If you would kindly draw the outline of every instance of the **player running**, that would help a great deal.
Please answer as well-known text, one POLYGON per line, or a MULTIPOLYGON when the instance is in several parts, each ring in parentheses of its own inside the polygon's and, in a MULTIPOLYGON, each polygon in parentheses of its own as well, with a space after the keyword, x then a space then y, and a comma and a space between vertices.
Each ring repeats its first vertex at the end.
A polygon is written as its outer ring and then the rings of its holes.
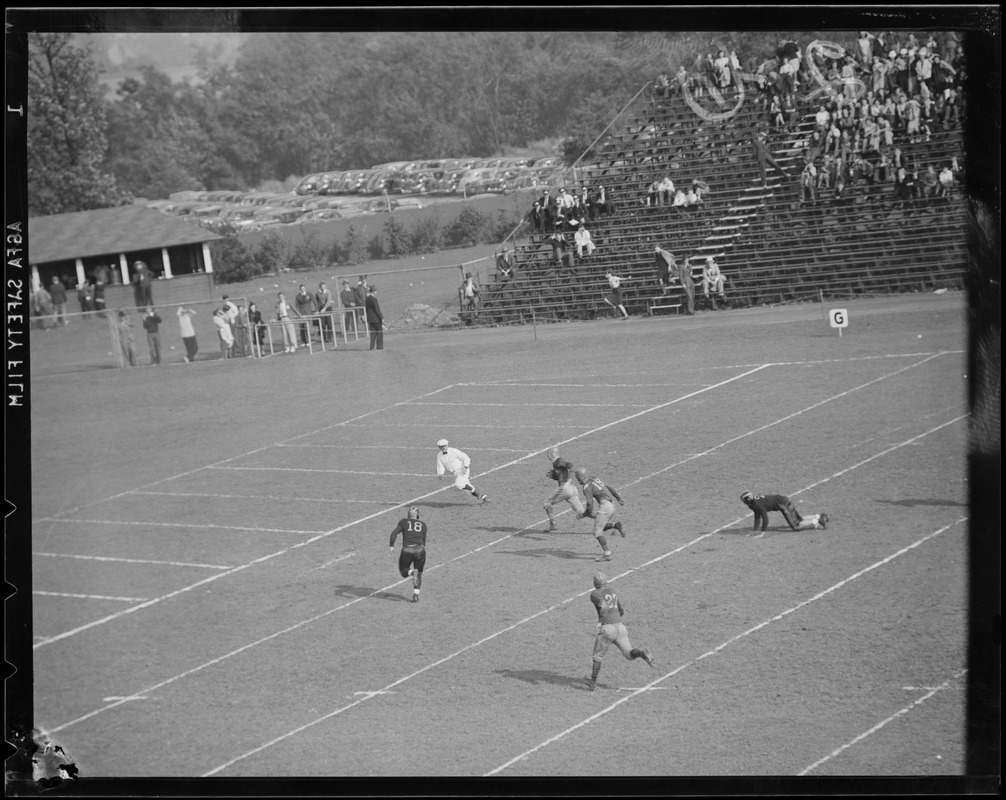
POLYGON ((403 578, 412 576, 413 588, 412 603, 418 603, 422 581, 422 576, 426 560, 426 552, 425 547, 428 529, 426 523, 420 520, 418 507, 413 506, 408 509, 406 518, 399 521, 396 527, 391 533, 389 545, 389 556, 393 557, 395 552, 395 542, 399 533, 403 534, 403 547, 399 556, 399 572, 403 578))
POLYGON ((586 503, 586 509, 582 516, 594 518, 593 534, 602 548, 603 554, 598 561, 610 561, 613 557, 603 532, 615 528, 624 539, 625 535, 621 522, 611 523, 609 521, 615 511, 614 503, 616 499, 620 506, 624 506, 624 500, 614 488, 607 485, 595 476, 589 476, 584 468, 578 466, 573 472, 582 489, 586 503))
POLYGON ((777 494, 767 495, 754 495, 749 491, 745 491, 740 498, 744 504, 754 512, 754 530, 765 532, 768 520, 768 511, 780 511, 792 530, 811 529, 826 529, 828 518, 826 514, 817 514, 804 517, 799 514, 789 497, 777 494))
POLYGON ((557 530, 554 515, 554 505, 565 501, 573 508, 579 518, 583 516, 585 509, 583 503, 580 499, 578 490, 572 481, 573 464, 564 459, 559 457, 557 448, 553 447, 547 449, 546 454, 552 466, 545 476, 556 481, 560 488, 543 505, 549 520, 549 526, 545 531, 550 532, 557 530))
POLYGON ((455 477, 454 484, 456 488, 468 492, 481 501, 482 505, 490 501, 486 494, 480 494, 471 483, 469 478, 470 466, 470 459, 468 455, 458 449, 450 447, 447 439, 441 439, 436 443, 440 451, 437 456, 437 476, 441 481, 445 473, 449 473, 455 477))
POLYGON ((655 662, 645 650, 633 648, 629 640, 626 626, 621 621, 624 614, 624 609, 616 594, 607 585, 607 576, 601 572, 596 572, 593 577, 594 590, 590 595, 590 600, 598 612, 597 631, 593 651, 591 676, 587 684, 591 692, 595 689, 603 658, 610 644, 614 642, 624 656, 631 661, 641 657, 650 667, 655 667, 655 662))

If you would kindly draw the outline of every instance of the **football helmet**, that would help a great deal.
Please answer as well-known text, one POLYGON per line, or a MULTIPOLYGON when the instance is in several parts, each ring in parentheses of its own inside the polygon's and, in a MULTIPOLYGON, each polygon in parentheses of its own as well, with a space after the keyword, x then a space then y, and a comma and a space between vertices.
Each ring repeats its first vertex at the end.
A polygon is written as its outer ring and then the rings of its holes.
POLYGON ((407 514, 409 519, 419 519, 420 514, 419 513, 419 508, 416 506, 411 506, 408 510, 407 514))
POLYGON ((596 589, 599 589, 606 585, 607 581, 607 576, 602 572, 595 572, 593 576, 593 584, 596 589))

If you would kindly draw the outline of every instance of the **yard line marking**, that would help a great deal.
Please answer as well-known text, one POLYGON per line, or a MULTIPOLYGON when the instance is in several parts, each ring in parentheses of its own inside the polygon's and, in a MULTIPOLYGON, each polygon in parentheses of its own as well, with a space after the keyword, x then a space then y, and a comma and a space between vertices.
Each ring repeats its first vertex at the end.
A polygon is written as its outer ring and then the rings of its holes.
POLYGON ((124 697, 120 696, 112 696, 103 698, 102 702, 117 701, 121 701, 144 700, 148 697, 137 695, 124 697))
MULTIPOLYGON (((149 694, 180 679, 226 660, 247 650, 322 619, 331 614, 349 607, 365 599, 390 590, 411 581, 407 577, 366 595, 357 598, 290 626, 195 667, 155 685, 142 690, 136 694, 149 694)), ((632 574, 635 570, 644 568, 690 547, 752 516, 748 514, 737 518, 727 524, 701 535, 689 542, 673 549, 667 553, 608 579, 609 583, 632 574)), ((509 534, 472 550, 465 554, 454 558, 449 562, 434 565, 426 570, 427 573, 496 545, 518 534, 531 531, 548 520, 537 521, 515 533, 509 534)), ((116 703, 95 710, 50 730, 53 734, 119 705, 116 703)), ((584 591, 564 602, 569 602, 587 595, 590 591, 584 591)), ((817 484, 812 484, 791 494, 796 495, 817 484)), ((570 512, 569 508, 557 513, 556 517, 570 512)), ((201 584, 196 584, 174 593, 186 591, 201 584)), ((33 646, 37 647, 50 641, 47 639, 33 646)), ((199 583, 207 583, 219 576, 215 576, 199 583)), ((867 459, 856 466, 860 466, 873 459, 867 459)), ((258 560, 268 560, 268 556, 258 560)), ((926 434, 935 432, 936 428, 926 434)), ((235 572, 244 568, 238 567, 235 572)))
MULTIPOLYGON (((465 402, 464 407, 494 407, 517 408, 531 407, 584 408, 630 408, 634 407, 639 408, 647 407, 646 404, 632 403, 621 404, 609 403, 491 403, 465 402)), ((412 406, 458 406, 457 402, 445 403, 423 402, 413 402, 405 405, 412 406)))
POLYGON ((367 504, 386 505, 394 505, 395 501, 360 500, 350 499, 319 498, 263 495, 258 494, 252 495, 219 494, 207 493, 171 492, 161 492, 145 490, 136 490, 133 494, 155 495, 189 497, 204 497, 226 499, 255 499, 285 501, 294 501, 367 504))
MULTIPOLYGON (((209 465, 205 465, 174 475, 154 481, 131 490, 127 490, 101 499, 82 504, 68 510, 57 512, 57 516, 74 513, 80 509, 117 499, 142 489, 147 489, 154 486, 194 474, 206 468, 222 464, 267 450, 274 445, 267 445, 240 454, 209 465)), ((334 423, 283 441, 290 442, 307 436, 311 436, 338 427, 393 409, 410 401, 407 400, 367 412, 339 423, 334 423)), ((457 384, 452 384, 418 395, 410 400, 418 400, 453 388, 457 384)))
POLYGON ((44 552, 34 551, 32 556, 57 557, 108 562, 115 562, 145 564, 202 568, 224 570, 233 569, 229 566, 155 560, 134 559, 115 557, 92 556, 72 554, 44 552))
POLYGON ((953 681, 967 673, 967 669, 962 669, 938 686, 930 688, 927 693, 863 733, 854 738, 831 753, 797 773, 797 777, 806 775, 815 769, 871 735, 899 717, 903 716, 941 691, 949 687, 953 681))
MULTIPOLYGON (((219 578, 226 577, 285 554, 293 549, 304 547, 355 525, 360 524, 446 491, 450 488, 446 486, 342 525, 324 533, 234 568, 144 603, 90 622, 33 644, 33 649, 37 649, 97 626, 179 595, 219 578)), ((557 444, 565 444, 590 435, 618 424, 688 399, 697 395, 744 378, 766 368, 766 364, 729 378, 717 384, 687 394, 649 409, 606 424, 557 444)), ((475 476, 479 478, 537 456, 546 451, 547 447, 488 470, 475 476)))
POLYGON ((251 467, 235 466, 214 466, 207 469, 222 470, 265 471, 286 471, 320 473, 355 474, 359 475, 417 477, 430 477, 430 473, 403 473, 347 470, 337 469, 301 468, 281 467, 261 467, 255 466, 251 467))
POLYGON ((65 593, 36 590, 32 590, 32 594, 35 595, 81 599, 103 600, 110 601, 135 602, 145 602, 148 598, 123 597, 69 593, 65 593))
MULTIPOLYGON (((516 429, 565 428, 584 428, 585 424, 577 425, 555 424, 547 423, 527 425, 513 425, 450 423, 437 423, 437 428, 501 429, 503 430, 516 429)), ((418 423, 382 423, 378 425, 360 424, 347 425, 346 427, 365 428, 379 427, 384 428, 408 428, 413 430, 417 428, 418 423)), ((468 404, 450 404, 457 406, 468 404)))
POLYGON ((344 555, 330 560, 316 567, 313 567, 303 571, 301 575, 307 574, 307 572, 324 569, 334 564, 349 558, 355 555, 355 552, 351 552, 344 555))
POLYGON ((37 521, 44 522, 56 522, 74 524, 130 525, 137 526, 175 527, 183 528, 204 529, 239 530, 263 532, 288 533, 304 535, 319 534, 323 531, 295 530, 209 524, 195 524, 122 520, 102 520, 55 518, 44 517, 37 521))
POLYGON ((966 516, 949 524, 842 580, 827 589, 723 642, 715 648, 667 673, 589 717, 519 755, 502 765, 484 774, 483 777, 489 777, 502 771, 593 721, 601 717, 649 689, 675 675, 690 666, 710 656, 717 654, 732 644, 790 615, 810 604, 828 595, 871 571, 884 565, 935 537, 967 520, 966 516))

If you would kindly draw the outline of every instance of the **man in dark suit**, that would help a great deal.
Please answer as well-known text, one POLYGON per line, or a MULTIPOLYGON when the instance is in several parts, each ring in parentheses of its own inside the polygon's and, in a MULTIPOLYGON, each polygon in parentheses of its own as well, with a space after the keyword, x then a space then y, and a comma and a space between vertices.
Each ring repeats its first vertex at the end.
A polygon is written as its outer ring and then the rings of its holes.
POLYGON ((368 293, 365 301, 366 317, 368 326, 370 333, 370 350, 379 350, 384 349, 383 338, 383 315, 380 308, 378 300, 375 294, 376 287, 372 285, 368 287, 368 293))

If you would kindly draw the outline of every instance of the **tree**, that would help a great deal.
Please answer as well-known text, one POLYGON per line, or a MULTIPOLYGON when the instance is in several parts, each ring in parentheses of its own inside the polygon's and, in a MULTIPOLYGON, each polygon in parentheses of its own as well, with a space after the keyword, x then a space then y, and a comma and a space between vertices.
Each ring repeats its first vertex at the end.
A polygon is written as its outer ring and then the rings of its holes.
POLYGON ((96 67, 89 51, 73 46, 70 33, 29 33, 28 84, 28 138, 27 157, 29 215, 44 215, 115 206, 129 201, 130 197, 118 188, 115 178, 101 167, 108 147, 105 134, 106 112, 96 67))

